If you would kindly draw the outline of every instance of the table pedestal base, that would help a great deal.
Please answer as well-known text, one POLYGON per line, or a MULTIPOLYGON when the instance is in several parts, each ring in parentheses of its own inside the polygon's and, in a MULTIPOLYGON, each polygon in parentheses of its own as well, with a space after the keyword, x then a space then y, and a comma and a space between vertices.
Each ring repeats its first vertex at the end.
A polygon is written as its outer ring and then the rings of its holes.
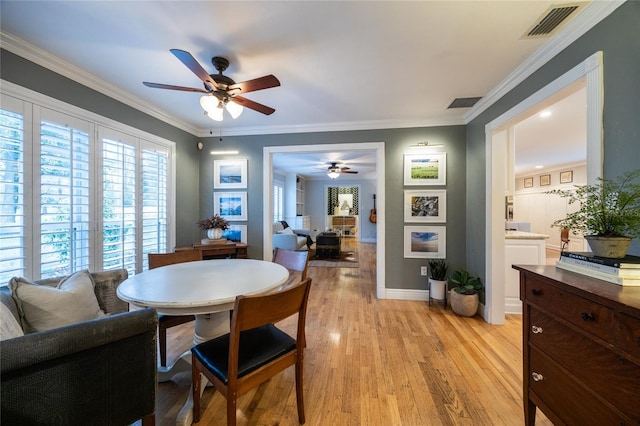
MULTIPOLYGON (((229 311, 223 311, 221 312, 206 314, 200 314, 195 316, 195 329, 193 346, 220 336, 230 332, 230 316, 229 311)), ((158 367, 158 382, 164 382, 169 381, 175 374, 188 371, 191 375, 191 351, 189 350, 181 355, 170 367, 158 367)), ((176 419, 176 425, 187 426, 192 424, 193 416, 193 394, 190 390, 186 401, 176 419)), ((200 388, 202 393, 208 384, 206 378, 202 377, 203 384, 200 388)))

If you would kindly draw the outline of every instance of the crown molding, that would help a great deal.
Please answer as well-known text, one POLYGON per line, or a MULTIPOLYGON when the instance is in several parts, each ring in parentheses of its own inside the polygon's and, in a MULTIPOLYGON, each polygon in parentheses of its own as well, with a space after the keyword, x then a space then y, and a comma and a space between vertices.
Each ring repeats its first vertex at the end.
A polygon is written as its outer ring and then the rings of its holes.
POLYGON ((544 65, 568 46, 621 6, 627 0, 596 0, 587 5, 576 17, 569 22, 554 36, 543 45, 478 102, 473 108, 463 116, 466 125, 544 65))
POLYGON ((0 31, 0 47, 72 80, 114 99, 195 136, 199 133, 199 129, 181 120, 177 120, 172 116, 143 100, 132 95, 118 87, 106 82, 98 77, 59 58, 38 47, 27 42, 11 34, 0 31))

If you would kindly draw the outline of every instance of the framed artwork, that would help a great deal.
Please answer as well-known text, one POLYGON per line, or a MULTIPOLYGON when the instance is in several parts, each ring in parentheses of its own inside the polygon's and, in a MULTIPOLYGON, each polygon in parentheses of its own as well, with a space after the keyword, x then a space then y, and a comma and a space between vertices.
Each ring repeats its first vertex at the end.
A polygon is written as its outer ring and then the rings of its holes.
POLYGON ((232 160, 214 160, 214 188, 223 189, 247 188, 247 159, 236 159, 232 160))
POLYGON ((246 221, 248 216, 247 213, 247 192, 214 192, 214 213, 218 214, 229 221, 246 221))
POLYGON ((446 258, 446 226, 404 226, 404 258, 446 258))
POLYGON ((550 185, 550 174, 540 175, 540 186, 546 186, 550 185))
POLYGON ((533 187, 533 177, 527 177, 529 178, 524 178, 524 188, 528 188, 533 187))
POLYGON ((228 229, 223 232, 222 237, 232 241, 236 242, 247 243, 247 225, 230 225, 228 229))
POLYGON ((446 222, 446 190, 404 190, 404 222, 446 222))
POLYGON ((571 183, 573 180, 573 171, 565 171, 560 173, 560 183, 571 183))
POLYGON ((446 185, 446 153, 432 153, 430 154, 404 154, 404 185, 408 186, 413 185, 446 185))

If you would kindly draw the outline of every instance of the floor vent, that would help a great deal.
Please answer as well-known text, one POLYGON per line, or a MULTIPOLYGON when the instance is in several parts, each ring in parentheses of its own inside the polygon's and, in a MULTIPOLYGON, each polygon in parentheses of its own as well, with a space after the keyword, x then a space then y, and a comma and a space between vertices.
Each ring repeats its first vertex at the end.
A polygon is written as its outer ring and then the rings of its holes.
POLYGON ((459 108, 466 108, 474 106, 481 98, 482 97, 469 97, 467 98, 458 98, 454 99, 452 103, 447 107, 448 109, 459 108))
POLYGON ((580 8, 585 4, 583 3, 571 3, 573 4, 558 5, 552 6, 537 20, 535 24, 530 27, 524 38, 535 38, 548 37, 566 23, 568 18, 580 8))

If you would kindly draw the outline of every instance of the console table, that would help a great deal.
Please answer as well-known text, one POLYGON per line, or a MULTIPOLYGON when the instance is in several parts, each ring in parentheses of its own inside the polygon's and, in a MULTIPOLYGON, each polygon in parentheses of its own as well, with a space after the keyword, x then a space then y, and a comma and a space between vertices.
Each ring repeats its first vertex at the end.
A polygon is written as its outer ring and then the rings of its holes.
POLYGON ((523 380, 525 425, 535 425, 536 408, 540 408, 554 424, 607 425, 623 425, 640 424, 640 293, 640 287, 621 286, 550 266, 512 266, 520 272, 520 297, 523 303, 523 380))
POLYGON ((227 258, 229 257, 234 258, 247 258, 247 244, 245 243, 235 242, 228 240, 224 243, 206 244, 194 243, 190 246, 178 246, 175 248, 175 252, 187 250, 197 249, 202 251, 203 260, 227 258))

